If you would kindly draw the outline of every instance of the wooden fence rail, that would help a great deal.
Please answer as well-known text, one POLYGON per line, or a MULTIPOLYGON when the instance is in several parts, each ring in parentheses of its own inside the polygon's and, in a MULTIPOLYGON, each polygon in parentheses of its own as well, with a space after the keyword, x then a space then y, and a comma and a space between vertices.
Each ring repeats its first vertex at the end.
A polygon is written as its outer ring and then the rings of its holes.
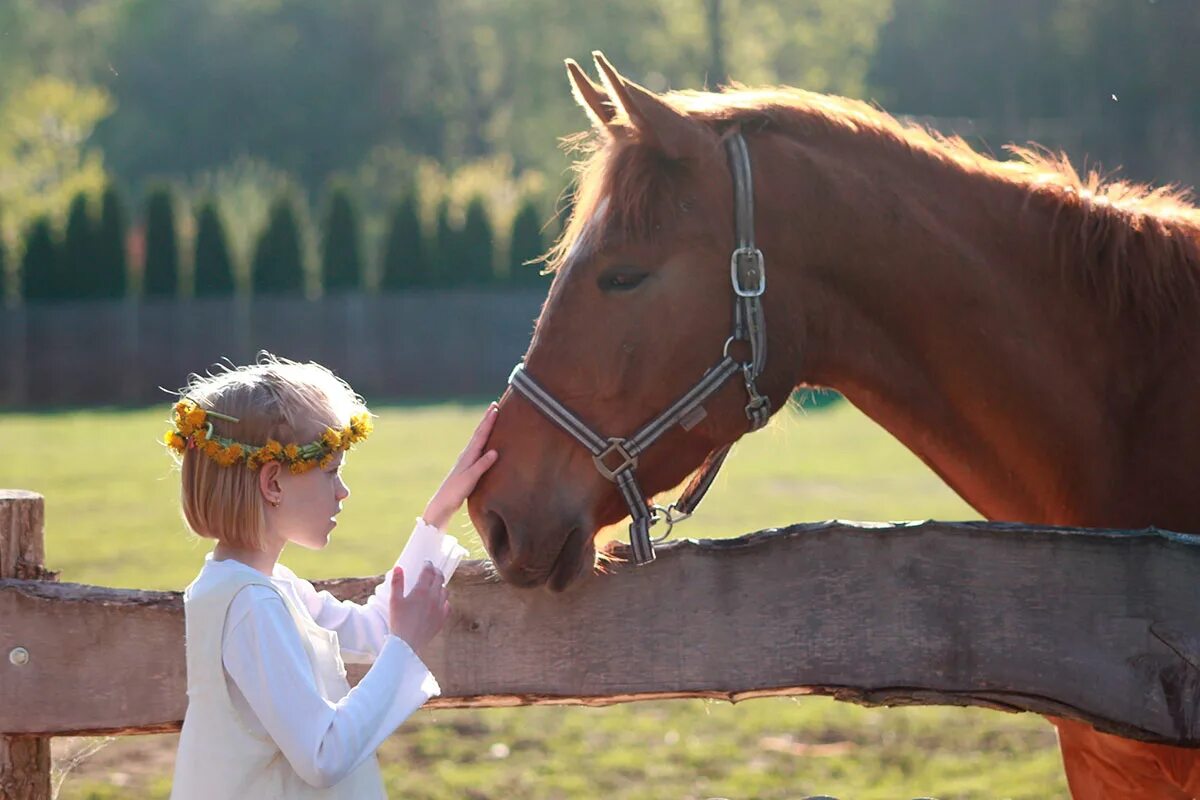
MULTIPOLYGON (((661 548, 658 562, 587 579, 564 594, 514 589, 493 579, 485 562, 465 563, 451 584, 452 616, 444 633, 422 654, 445 690, 431 706, 460 707, 529 704, 607 704, 664 697, 744 698, 817 693, 868 704, 951 704, 1045 713, 1083 720, 1105 731, 1147 741, 1200 747, 1200 537, 1165 532, 1043 528, 997 523, 923 523, 876 525, 830 522, 799 525, 727 540, 677 542, 661 548)), ((179 593, 121 590, 29 579, 6 556, 0 588, 0 735, 0 768, 15 762, 14 747, 52 735, 177 730, 186 704, 182 605, 179 593)), ((0 492, 0 555, 31 540, 28 529, 40 527, 40 497, 0 492)), ((340 597, 366 597, 377 578, 349 578, 323 584, 340 597)))

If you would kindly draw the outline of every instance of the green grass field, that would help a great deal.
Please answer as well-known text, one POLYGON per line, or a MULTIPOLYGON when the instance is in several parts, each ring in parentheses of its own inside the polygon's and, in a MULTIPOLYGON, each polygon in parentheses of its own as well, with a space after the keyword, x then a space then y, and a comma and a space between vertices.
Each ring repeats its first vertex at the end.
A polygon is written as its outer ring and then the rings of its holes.
MULTIPOLYGON (((951 708, 866 709, 821 698, 751 700, 737 705, 699 701, 661 701, 601 709, 533 708, 418 712, 380 751, 391 796, 427 800, 459 798, 799 798, 816 794, 883 800, 914 798, 1066 798, 1053 729, 1037 716, 951 708)), ((64 580, 125 587, 179 589, 193 577, 208 546, 187 535, 177 509, 177 474, 159 443, 168 412, 163 408, 0 416, 0 439, 9 455, 0 465, 0 486, 38 491, 47 498, 47 562, 64 580)), ((784 411, 768 429, 741 442, 698 516, 678 530, 690 537, 721 537, 799 521, 826 519, 965 519, 977 516, 907 451, 846 403, 816 412, 784 411)), ((309 578, 378 574, 394 560, 418 514, 477 420, 483 405, 380 408, 375 435, 347 460, 346 475, 352 491, 331 546, 325 552, 287 551, 282 560, 309 578)), ((63 800, 167 797, 175 738, 168 735, 115 739, 73 767, 62 786, 63 800)), ((100 740, 56 740, 56 767, 63 768, 74 754, 100 740)), ((463 514, 455 525, 459 538, 479 555, 483 552, 463 514)))

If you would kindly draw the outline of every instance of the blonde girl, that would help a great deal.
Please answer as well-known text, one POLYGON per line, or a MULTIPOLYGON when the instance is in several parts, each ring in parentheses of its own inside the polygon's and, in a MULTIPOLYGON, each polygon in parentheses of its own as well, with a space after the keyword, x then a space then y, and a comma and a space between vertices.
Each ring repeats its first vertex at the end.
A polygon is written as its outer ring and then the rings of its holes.
POLYGON ((358 800, 386 797, 374 752, 381 742, 440 688, 416 653, 439 632, 449 612, 445 582, 463 552, 443 530, 497 455, 484 449, 497 411, 493 403, 454 466, 418 520, 412 537, 445 558, 414 575, 395 567, 364 604, 339 601, 300 578, 277 560, 287 543, 318 550, 327 545, 349 491, 340 474, 346 451, 371 433, 371 418, 361 398, 328 370, 314 363, 296 363, 264 354, 256 364, 192 378, 174 409, 174 422, 164 439, 180 462, 182 512, 192 532, 217 542, 185 594, 188 706, 179 743, 171 798, 184 799, 344 798, 358 800), (360 683, 351 690, 344 675, 344 661, 373 663, 360 683))

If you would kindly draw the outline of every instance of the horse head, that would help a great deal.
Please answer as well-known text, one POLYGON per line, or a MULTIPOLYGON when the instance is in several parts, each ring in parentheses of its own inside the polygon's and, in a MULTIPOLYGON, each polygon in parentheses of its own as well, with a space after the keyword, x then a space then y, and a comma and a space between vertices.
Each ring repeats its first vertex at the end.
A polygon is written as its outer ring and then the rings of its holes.
MULTIPOLYGON (((727 350, 735 315, 730 273, 730 254, 735 248, 734 180, 723 141, 735 131, 694 115, 620 75, 602 56, 595 54, 602 84, 595 84, 573 61, 566 62, 574 95, 593 122, 592 153, 582 166, 572 218, 550 257, 555 276, 523 363, 523 372, 590 429, 609 437, 628 437, 690 390, 727 350)), ((629 514, 634 505, 598 468, 592 453, 522 394, 511 389, 504 394, 490 443, 502 456, 468 501, 471 518, 502 577, 515 585, 562 589, 595 566, 595 533, 629 514)), ((747 431, 747 388, 736 373, 721 383, 683 425, 674 425, 637 457, 637 480, 647 496, 670 488, 747 431)), ((777 409, 791 390, 790 380, 769 368, 759 384, 777 409)))

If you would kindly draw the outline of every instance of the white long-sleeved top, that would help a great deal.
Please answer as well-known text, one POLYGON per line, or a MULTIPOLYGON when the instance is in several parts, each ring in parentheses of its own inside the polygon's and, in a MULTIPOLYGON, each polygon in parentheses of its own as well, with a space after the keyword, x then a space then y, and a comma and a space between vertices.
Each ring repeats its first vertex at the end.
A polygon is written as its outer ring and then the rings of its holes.
MULTIPOLYGON (((349 663, 374 663, 357 687, 335 704, 321 696, 293 618, 279 596, 264 585, 250 585, 236 595, 230 606, 222 639, 222 661, 230 682, 230 697, 251 731, 268 734, 303 781, 318 787, 334 785, 377 749, 384 739, 440 688, 427 668, 404 641, 389 633, 390 580, 383 580, 365 604, 337 600, 327 592, 321 592, 279 563, 270 577, 270 583, 309 615, 316 624, 337 634, 341 656, 349 663)), ((253 570, 250 566, 233 560, 217 561, 208 556, 204 570, 253 570)), ((413 537, 443 534, 419 521, 413 537)))

